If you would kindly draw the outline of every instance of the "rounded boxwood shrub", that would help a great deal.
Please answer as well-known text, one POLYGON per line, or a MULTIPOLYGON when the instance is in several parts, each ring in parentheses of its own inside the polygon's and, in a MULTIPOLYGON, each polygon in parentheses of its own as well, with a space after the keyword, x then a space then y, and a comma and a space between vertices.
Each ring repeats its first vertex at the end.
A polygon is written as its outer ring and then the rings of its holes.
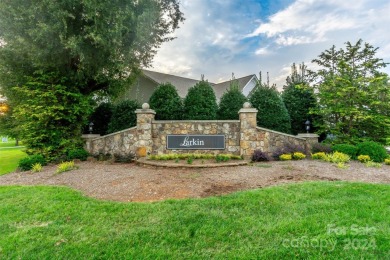
POLYGON ((33 165, 37 164, 46 165, 46 161, 43 155, 39 154, 34 154, 36 155, 31 155, 20 160, 18 164, 19 169, 23 171, 27 171, 32 169, 33 165))
POLYGON ((153 93, 149 100, 150 107, 155 110, 156 114, 155 118, 158 120, 179 120, 182 118, 183 110, 183 106, 181 98, 178 94, 177 89, 173 85, 169 83, 165 83, 158 86, 156 90, 153 93))
POLYGON ((114 106, 114 107, 110 123, 109 124, 108 129, 109 133, 111 133, 119 131, 136 126, 136 117, 135 110, 141 107, 140 106, 140 105, 137 101, 133 100, 125 100, 114 106))
POLYGON ((217 117, 217 112, 218 108, 214 91, 211 86, 207 81, 202 80, 194 86, 190 88, 184 101, 184 119, 193 120, 215 120, 217 117))
POLYGON ((349 155, 352 159, 356 159, 358 154, 358 148, 356 146, 348 144, 337 144, 332 147, 332 150, 335 151, 343 153, 349 155))
POLYGON ((372 141, 368 141, 358 144, 357 147, 358 151, 357 152, 358 155, 368 155, 371 159, 373 161, 379 163, 383 162, 387 157, 387 152, 385 148, 382 145, 372 141))

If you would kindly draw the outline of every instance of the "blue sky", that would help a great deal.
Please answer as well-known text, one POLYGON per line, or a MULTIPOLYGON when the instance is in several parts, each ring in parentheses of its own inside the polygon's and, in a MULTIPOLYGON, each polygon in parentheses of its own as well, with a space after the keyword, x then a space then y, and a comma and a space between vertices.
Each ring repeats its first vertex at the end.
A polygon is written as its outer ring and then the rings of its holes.
MULTIPOLYGON (((293 62, 298 63, 305 62, 309 68, 315 69, 311 61, 323 51, 334 45, 338 48, 343 48, 346 41, 354 43, 360 38, 374 46, 379 48, 377 56, 386 62, 390 62, 390 18, 390 0, 269 0, 265 1, 257 0, 181 0, 181 9, 186 19, 180 27, 174 34, 175 40, 163 44, 154 59, 151 70, 198 79, 204 74, 206 79, 212 82, 218 82, 229 80, 233 72, 236 78, 252 74, 258 74, 261 70, 264 76, 269 71, 271 83, 275 83, 281 89, 290 72, 290 68, 293 62)), ((384 71, 390 75, 390 66, 384 71)))

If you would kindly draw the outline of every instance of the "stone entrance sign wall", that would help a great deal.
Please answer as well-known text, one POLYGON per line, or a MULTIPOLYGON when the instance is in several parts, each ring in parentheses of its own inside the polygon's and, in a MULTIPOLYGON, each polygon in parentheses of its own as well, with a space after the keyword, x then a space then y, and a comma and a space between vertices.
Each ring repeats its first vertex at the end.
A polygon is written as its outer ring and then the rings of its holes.
POLYGON ((211 120, 169 121, 160 121, 154 120, 155 115, 155 111, 149 108, 149 104, 143 104, 142 109, 136 110, 137 118, 137 126, 132 128, 108 135, 99 137, 89 135, 85 136, 86 140, 86 147, 89 152, 94 155, 103 154, 127 154, 130 152, 135 152, 140 156, 147 154, 182 153, 188 153, 187 149, 179 150, 167 149, 167 135, 221 135, 225 136, 225 149, 202 150, 191 150, 192 152, 211 153, 231 153, 244 156, 247 159, 253 154, 254 150, 259 149, 270 154, 279 147, 283 147, 285 143, 289 143, 302 146, 309 149, 312 144, 318 142, 318 136, 314 134, 306 134, 295 136, 282 133, 263 128, 257 126, 256 118, 258 111, 250 107, 250 103, 245 103, 243 108, 239 112, 239 120, 211 120))

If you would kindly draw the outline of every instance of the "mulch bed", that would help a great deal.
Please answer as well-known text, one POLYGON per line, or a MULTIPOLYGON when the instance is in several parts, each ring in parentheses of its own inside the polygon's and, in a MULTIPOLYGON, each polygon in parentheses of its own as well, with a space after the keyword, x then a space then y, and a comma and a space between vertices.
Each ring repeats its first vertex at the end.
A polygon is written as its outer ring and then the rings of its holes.
MULTIPOLYGON (((134 163, 128 164, 101 162, 78 162, 79 169, 67 172, 56 174, 56 165, 45 166, 43 171, 38 173, 18 172, 0 176, 0 185, 44 185, 67 186, 79 190, 88 196, 103 200, 147 202, 171 199, 198 198, 227 194, 232 192, 259 188, 288 183, 307 181, 336 181, 340 180, 347 181, 390 184, 390 166, 385 165, 381 168, 369 168, 358 162, 351 162, 349 169, 340 169, 329 163, 311 160, 257 163, 246 166, 207 168, 169 168, 140 165, 134 163)), ((185 160, 181 162, 181 164, 188 164, 185 160)))

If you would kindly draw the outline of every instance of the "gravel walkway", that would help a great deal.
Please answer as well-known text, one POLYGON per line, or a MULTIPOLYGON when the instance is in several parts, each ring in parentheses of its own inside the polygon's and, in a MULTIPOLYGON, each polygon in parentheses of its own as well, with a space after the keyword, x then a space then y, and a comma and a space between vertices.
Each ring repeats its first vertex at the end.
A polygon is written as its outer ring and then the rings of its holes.
POLYGON ((134 164, 111 164, 103 162, 84 162, 78 163, 79 169, 55 175, 56 166, 46 166, 41 173, 18 172, 0 176, 0 185, 45 185, 68 186, 81 191, 87 195, 98 199, 118 201, 156 201, 174 198, 178 199, 185 198, 199 198, 230 193, 235 191, 253 189, 285 183, 319 180, 332 181, 339 180, 390 184, 390 166, 385 165, 381 168, 369 168, 358 162, 351 162, 349 169, 340 169, 329 163, 310 160, 260 163, 249 166, 189 169, 181 168, 160 168, 144 166, 138 166, 134 164))

